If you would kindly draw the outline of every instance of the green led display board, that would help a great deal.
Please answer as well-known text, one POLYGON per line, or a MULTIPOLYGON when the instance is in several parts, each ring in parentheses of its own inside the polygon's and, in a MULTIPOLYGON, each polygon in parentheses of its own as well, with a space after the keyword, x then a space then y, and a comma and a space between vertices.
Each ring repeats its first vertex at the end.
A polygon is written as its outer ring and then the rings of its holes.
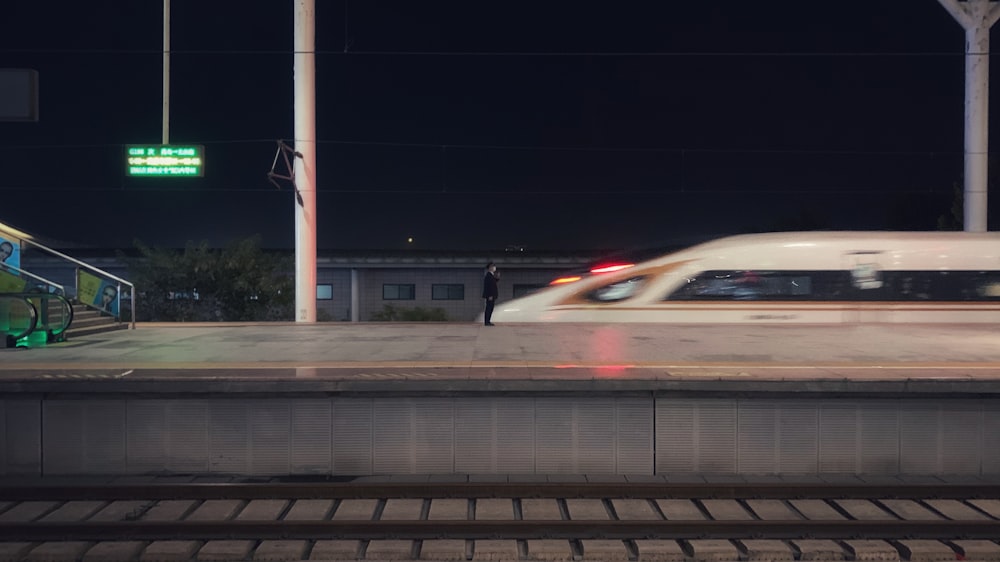
POLYGON ((204 173, 204 147, 200 145, 126 145, 126 175, 132 177, 202 177, 204 173))

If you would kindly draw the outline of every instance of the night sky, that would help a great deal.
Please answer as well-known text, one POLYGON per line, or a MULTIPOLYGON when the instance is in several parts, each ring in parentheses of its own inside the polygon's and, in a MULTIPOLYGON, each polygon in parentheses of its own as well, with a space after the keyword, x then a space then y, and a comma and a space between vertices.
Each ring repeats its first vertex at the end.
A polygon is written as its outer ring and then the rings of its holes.
MULTIPOLYGON (((683 244, 724 234, 797 228, 931 230, 949 210, 963 174, 964 31, 936 0, 840 0, 836 2, 520 2, 316 0, 319 250, 360 249, 494 250, 517 244, 530 250, 613 249, 660 244, 683 244)), ((267 181, 278 139, 293 138, 293 0, 172 0, 171 143, 206 146, 205 178, 125 178, 123 145, 161 141, 162 4, 147 2, 6 2, 1 9, 0 68, 36 68, 40 75, 40 120, 35 123, 0 123, 0 220, 41 236, 104 248, 130 247, 135 239, 156 246, 183 246, 188 240, 218 245, 259 233, 266 248, 294 246, 294 198, 267 181)), ((999 111, 993 85, 993 115, 999 111)))

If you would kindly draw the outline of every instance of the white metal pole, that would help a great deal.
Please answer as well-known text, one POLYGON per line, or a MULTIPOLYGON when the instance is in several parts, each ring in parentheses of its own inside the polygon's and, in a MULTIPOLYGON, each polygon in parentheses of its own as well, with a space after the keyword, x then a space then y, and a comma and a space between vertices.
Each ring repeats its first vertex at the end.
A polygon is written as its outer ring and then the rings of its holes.
POLYGON ((316 249, 317 227, 316 204, 316 134, 315 111, 315 0, 295 0, 294 29, 294 113, 295 117, 294 148, 300 154, 295 159, 293 178, 300 197, 292 198, 295 211, 296 246, 295 252, 296 272, 296 322, 316 323, 316 272, 317 262, 316 249))
POLYGON ((1000 16, 1000 3, 989 0, 939 0, 940 4, 962 25, 966 32, 965 77, 964 200, 964 231, 984 233, 987 229, 988 206, 987 197, 988 173, 988 118, 989 96, 989 49, 990 29, 1000 16))
POLYGON ((970 232, 987 232, 988 203, 987 198, 988 164, 989 50, 990 28, 981 24, 966 29, 967 49, 965 60, 965 142, 964 215, 964 230, 970 232))
POLYGON ((162 64, 163 68, 162 83, 162 144, 169 144, 169 100, 170 78, 170 0, 163 0, 163 45, 162 64))
POLYGON ((360 318, 360 296, 359 273, 357 268, 352 268, 350 277, 351 285, 351 295, 350 318, 351 322, 359 322, 360 318))

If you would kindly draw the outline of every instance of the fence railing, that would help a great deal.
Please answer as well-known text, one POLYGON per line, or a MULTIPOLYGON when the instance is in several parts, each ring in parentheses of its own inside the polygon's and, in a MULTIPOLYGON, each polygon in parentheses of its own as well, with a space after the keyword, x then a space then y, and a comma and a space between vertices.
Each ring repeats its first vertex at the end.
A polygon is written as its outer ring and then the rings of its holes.
MULTIPOLYGON (((65 296, 66 294, 65 287, 61 284, 10 264, 0 262, 0 270, 8 272, 18 277, 35 282, 35 288, 42 289, 46 292, 53 293, 65 296)), ((25 287, 26 291, 29 288, 25 287)))

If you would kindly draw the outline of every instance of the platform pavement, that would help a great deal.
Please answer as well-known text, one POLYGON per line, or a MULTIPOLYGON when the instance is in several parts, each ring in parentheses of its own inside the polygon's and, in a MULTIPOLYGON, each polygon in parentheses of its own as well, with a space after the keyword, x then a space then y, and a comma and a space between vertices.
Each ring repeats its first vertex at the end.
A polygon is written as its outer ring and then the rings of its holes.
POLYGON ((0 391, 80 389, 83 381, 94 391, 170 389, 181 392, 195 384, 200 391, 225 390, 270 391, 279 383, 282 390, 380 390, 390 385, 394 391, 531 390, 580 390, 761 389, 808 391, 854 390, 1000 393, 1000 325, 914 325, 910 324, 810 325, 514 324, 490 327, 469 323, 387 323, 139 324, 136 329, 103 333, 40 348, 0 350, 0 391))

